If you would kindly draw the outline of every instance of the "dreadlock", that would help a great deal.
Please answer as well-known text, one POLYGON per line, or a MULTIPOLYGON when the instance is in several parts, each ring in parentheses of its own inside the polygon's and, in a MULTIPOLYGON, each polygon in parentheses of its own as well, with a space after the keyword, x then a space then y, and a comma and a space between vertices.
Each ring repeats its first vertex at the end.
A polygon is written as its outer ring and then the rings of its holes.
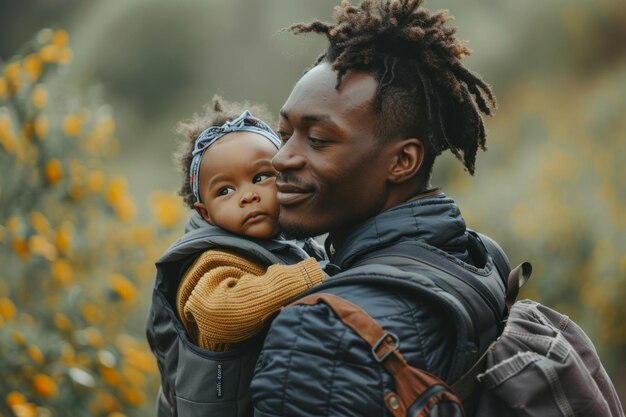
POLYGON ((220 126, 229 121, 232 121, 247 109, 256 117, 267 122, 271 127, 272 123, 272 118, 262 106, 256 105, 251 105, 246 102, 242 103, 228 102, 224 100, 219 95, 214 95, 210 104, 206 105, 204 114, 194 114, 192 118, 178 123, 175 131, 184 138, 177 153, 174 154, 174 159, 182 177, 182 183, 178 193, 182 198, 185 204, 190 208, 194 208, 195 198, 189 181, 189 177, 193 156, 192 154, 195 142, 201 133, 206 129, 212 126, 220 126))
POLYGON ((448 148, 462 162, 469 173, 474 175, 477 150, 486 148, 486 134, 481 114, 491 116, 496 107, 496 100, 490 88, 481 78, 461 65, 462 57, 471 54, 471 50, 455 38, 456 29, 445 25, 451 18, 446 11, 432 12, 422 7, 423 0, 363 0, 359 6, 352 6, 349 0, 343 0, 341 6, 335 6, 335 24, 317 20, 307 24, 295 24, 285 29, 296 34, 309 33, 325 34, 329 42, 328 48, 314 63, 328 62, 337 73, 337 89, 341 84, 343 76, 350 70, 367 71, 377 78, 378 86, 374 101, 375 110, 379 115, 378 135, 385 138, 418 136, 427 139, 425 169, 429 177, 436 157, 448 148))

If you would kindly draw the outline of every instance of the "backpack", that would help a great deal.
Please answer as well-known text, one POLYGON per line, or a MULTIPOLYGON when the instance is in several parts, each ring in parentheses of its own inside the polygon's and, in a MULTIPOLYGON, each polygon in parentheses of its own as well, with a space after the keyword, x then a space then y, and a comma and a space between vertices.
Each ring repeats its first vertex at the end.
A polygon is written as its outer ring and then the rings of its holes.
MULTIPOLYGON (((171 246, 156 263, 157 271, 146 331, 151 350, 156 358, 161 377, 161 388, 157 398, 157 417, 196 416, 227 416, 248 417, 252 412, 249 385, 264 338, 264 331, 227 352, 214 352, 203 349, 190 342, 176 312, 175 305, 176 292, 183 274, 201 253, 210 249, 229 249, 265 264, 291 264, 302 260, 302 255, 290 245, 274 240, 248 238, 230 233, 222 229, 208 225, 192 216, 186 228, 187 233, 171 246)), ((318 259, 324 254, 310 241, 304 241, 305 249, 318 259)))
MULTIPOLYGON (((364 340, 371 348, 372 356, 394 377, 395 391, 385 394, 385 405, 393 417, 419 417, 431 416, 462 417, 468 409, 473 414, 481 417, 538 416, 583 416, 616 417, 624 414, 615 390, 590 340, 580 328, 567 317, 541 304, 528 300, 515 302, 520 288, 530 277, 532 270, 530 263, 523 263, 511 271, 506 255, 491 238, 469 231, 474 243, 479 243, 501 277, 507 277, 505 294, 506 312, 499 336, 484 349, 479 349, 480 357, 455 383, 449 385, 438 377, 409 365, 400 352, 400 341, 397 336, 381 328, 375 320, 359 307, 334 294, 318 293, 307 295, 291 304, 327 304, 342 322, 364 340)), ((360 279, 370 273, 374 275, 381 274, 374 264, 384 262, 386 266, 400 264, 408 259, 434 271, 434 258, 415 245, 413 251, 393 246, 362 263, 357 275, 345 279, 360 279)), ((474 310, 469 304, 482 301, 484 306, 494 293, 485 293, 486 286, 474 285, 471 291, 464 291, 462 298, 457 291, 451 291, 455 301, 432 297, 431 301, 474 310)), ((450 260, 441 255, 436 270, 449 270, 448 283, 444 287, 455 289, 458 282, 468 280, 468 276, 450 267, 450 260)), ((411 288, 421 299, 431 289, 403 284, 403 289, 411 288)), ((475 316, 471 316, 474 327, 480 329, 475 316)), ((393 280, 388 280, 386 285, 393 285, 393 280)))

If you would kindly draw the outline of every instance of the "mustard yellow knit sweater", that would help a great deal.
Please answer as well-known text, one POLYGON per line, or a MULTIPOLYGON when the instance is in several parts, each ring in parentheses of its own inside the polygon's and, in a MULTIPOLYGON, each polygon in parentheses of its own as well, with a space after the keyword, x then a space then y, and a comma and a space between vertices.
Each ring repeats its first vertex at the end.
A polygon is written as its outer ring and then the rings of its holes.
POLYGON ((179 316, 191 341, 204 349, 215 351, 228 351, 235 344, 253 336, 261 330, 266 319, 291 299, 307 289, 320 283, 325 276, 315 259, 310 258, 293 265, 272 265, 268 267, 248 260, 233 252, 218 250, 210 250, 203 253, 186 272, 178 289, 176 302, 179 316))

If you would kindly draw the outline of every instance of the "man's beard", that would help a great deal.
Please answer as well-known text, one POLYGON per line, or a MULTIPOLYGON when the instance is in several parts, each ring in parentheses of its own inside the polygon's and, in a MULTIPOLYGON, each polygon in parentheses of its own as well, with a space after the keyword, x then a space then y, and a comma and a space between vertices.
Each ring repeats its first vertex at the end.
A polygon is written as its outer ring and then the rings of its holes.
POLYGON ((314 231, 309 230, 304 228, 298 224, 279 224, 279 229, 282 236, 287 239, 296 239, 298 240, 317 236, 323 234, 324 232, 317 233, 314 231))

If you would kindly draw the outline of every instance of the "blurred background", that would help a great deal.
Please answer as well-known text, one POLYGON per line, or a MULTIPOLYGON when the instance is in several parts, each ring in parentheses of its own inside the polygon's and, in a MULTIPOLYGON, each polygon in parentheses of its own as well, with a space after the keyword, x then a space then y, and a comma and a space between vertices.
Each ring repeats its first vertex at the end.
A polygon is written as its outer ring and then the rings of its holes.
MULTIPOLYGON (((324 0, 210 0, 149 1, 1 0, 0 9, 0 309, 0 416, 151 416, 159 376, 143 334, 155 262, 162 250, 180 234, 187 212, 175 194, 181 180, 170 158, 179 141, 173 131, 177 122, 201 111, 216 92, 228 100, 261 102, 275 115, 298 79, 324 47, 324 38, 278 33, 281 28, 296 22, 330 18, 336 1, 324 0)), ((507 251, 514 265, 526 259, 534 264, 534 277, 521 296, 537 299, 573 317, 592 338, 623 399, 626 394, 626 227, 626 2, 615 0, 494 1, 431 0, 426 7, 451 10, 461 39, 467 39, 475 53, 465 63, 492 85, 499 100, 499 112, 487 122, 489 151, 479 155, 476 174, 472 178, 452 156, 441 157, 434 182, 459 202, 469 226, 495 237, 507 251)))

